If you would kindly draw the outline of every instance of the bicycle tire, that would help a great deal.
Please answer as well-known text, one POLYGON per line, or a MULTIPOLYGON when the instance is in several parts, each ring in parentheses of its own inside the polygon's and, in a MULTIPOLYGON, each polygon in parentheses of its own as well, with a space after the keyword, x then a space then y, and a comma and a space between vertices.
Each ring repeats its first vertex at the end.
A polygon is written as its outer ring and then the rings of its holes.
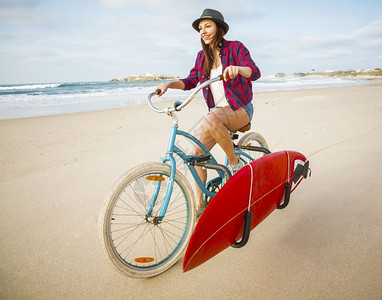
MULTIPOLYGON (((269 148, 268 144, 265 139, 262 135, 256 132, 249 132, 242 136, 238 142, 238 145, 249 146, 256 146, 265 148, 269 150, 269 148)), ((249 155, 255 160, 267 154, 264 154, 266 153, 255 151, 245 150, 241 150, 249 155)), ((246 164, 250 162, 250 160, 244 156, 240 156, 240 159, 246 164)))
POLYGON ((192 189, 188 181, 180 172, 176 171, 173 191, 165 217, 159 224, 154 224, 153 219, 146 219, 147 208, 156 182, 151 179, 161 177, 161 186, 157 202, 153 209, 153 215, 158 215, 167 189, 170 173, 170 166, 162 163, 146 163, 129 170, 117 183, 113 191, 106 200, 100 215, 99 226, 101 241, 107 257, 116 270, 127 276, 135 278, 146 278, 158 275, 166 271, 176 263, 184 251, 193 231, 196 220, 195 213, 195 201, 192 189))

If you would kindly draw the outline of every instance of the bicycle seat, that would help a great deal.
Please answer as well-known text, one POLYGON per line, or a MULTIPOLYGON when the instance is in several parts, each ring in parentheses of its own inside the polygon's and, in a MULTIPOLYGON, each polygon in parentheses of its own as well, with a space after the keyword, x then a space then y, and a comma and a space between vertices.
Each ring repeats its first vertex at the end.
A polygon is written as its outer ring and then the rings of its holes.
POLYGON ((233 132, 237 132, 238 131, 242 133, 243 133, 250 130, 251 128, 251 123, 248 123, 248 124, 236 130, 231 131, 233 132))

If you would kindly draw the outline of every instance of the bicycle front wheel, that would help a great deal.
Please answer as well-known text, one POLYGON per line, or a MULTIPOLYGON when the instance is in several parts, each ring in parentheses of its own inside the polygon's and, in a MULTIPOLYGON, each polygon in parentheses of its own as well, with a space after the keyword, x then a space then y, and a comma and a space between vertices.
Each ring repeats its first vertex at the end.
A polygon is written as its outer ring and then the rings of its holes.
MULTIPOLYGON (((239 140, 238 145, 247 146, 263 147, 269 150, 269 147, 264 137, 258 133, 256 132, 250 132, 248 133, 247 133, 239 140)), ((240 159, 246 164, 263 156, 267 154, 260 151, 245 150, 241 150, 251 157, 252 158, 249 158, 243 155, 240 155, 240 159)))
POLYGON ((175 177, 173 190, 166 213, 162 221, 158 222, 154 217, 159 215, 168 187, 170 179, 170 165, 158 163, 146 163, 133 169, 123 176, 110 196, 106 201, 100 217, 100 233, 103 246, 108 257, 116 269, 126 275, 136 278, 143 278, 155 276, 165 271, 177 262, 184 250, 191 236, 195 222, 195 203, 192 189, 186 178, 177 171, 175 177), (147 216, 148 207, 154 194, 158 196, 151 214, 147 216))

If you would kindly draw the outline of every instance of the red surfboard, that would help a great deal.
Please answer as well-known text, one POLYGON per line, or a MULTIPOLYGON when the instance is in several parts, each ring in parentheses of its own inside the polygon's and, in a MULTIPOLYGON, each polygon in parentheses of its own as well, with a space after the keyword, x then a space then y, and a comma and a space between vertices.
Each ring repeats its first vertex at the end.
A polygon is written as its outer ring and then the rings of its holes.
POLYGON ((269 154, 258 159, 245 166, 232 177, 213 198, 198 221, 186 251, 183 263, 183 272, 189 271, 203 263, 235 243, 243 237, 244 220, 249 208, 252 215, 248 222, 248 233, 268 216, 274 209, 286 207, 289 201, 289 194, 295 189, 302 179, 308 177, 309 163, 303 154, 293 151, 282 151, 269 154))

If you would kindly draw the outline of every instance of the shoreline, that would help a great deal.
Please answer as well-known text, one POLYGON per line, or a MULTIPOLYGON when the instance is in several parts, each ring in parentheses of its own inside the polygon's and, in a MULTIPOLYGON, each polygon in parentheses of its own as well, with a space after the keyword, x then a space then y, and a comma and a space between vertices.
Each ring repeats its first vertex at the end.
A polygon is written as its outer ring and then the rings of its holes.
MULTIPOLYGON (((0 121, 18 119, 33 118, 64 115, 82 113, 97 111, 111 110, 131 107, 147 105, 147 101, 143 99, 141 100, 136 100, 135 103, 127 104, 117 107, 107 107, 107 104, 94 104, 92 108, 87 107, 87 104, 67 104, 66 107, 67 112, 59 111, 61 106, 55 107, 34 107, 15 109, 14 108, 13 113, 10 109, 7 113, 0 112, 0 121)), ((355 86, 356 87, 361 86, 356 82, 361 81, 368 81, 360 85, 382 85, 382 78, 376 78, 351 78, 354 80, 354 84, 334 86, 312 87, 286 88, 278 90, 277 88, 266 91, 257 91, 255 86, 253 90, 255 100, 258 94, 275 92, 308 90, 323 89, 338 88, 355 86)), ((163 102, 173 102, 177 100, 185 100, 186 96, 182 97, 172 97, 168 99, 164 99, 163 102)), ((326 77, 310 75, 305 78, 324 78, 326 77)), ((267 78, 278 78, 276 77, 264 77, 267 78)), ((293 76, 289 78, 299 78, 293 76)), ((340 79, 346 79, 345 77, 340 79)))

